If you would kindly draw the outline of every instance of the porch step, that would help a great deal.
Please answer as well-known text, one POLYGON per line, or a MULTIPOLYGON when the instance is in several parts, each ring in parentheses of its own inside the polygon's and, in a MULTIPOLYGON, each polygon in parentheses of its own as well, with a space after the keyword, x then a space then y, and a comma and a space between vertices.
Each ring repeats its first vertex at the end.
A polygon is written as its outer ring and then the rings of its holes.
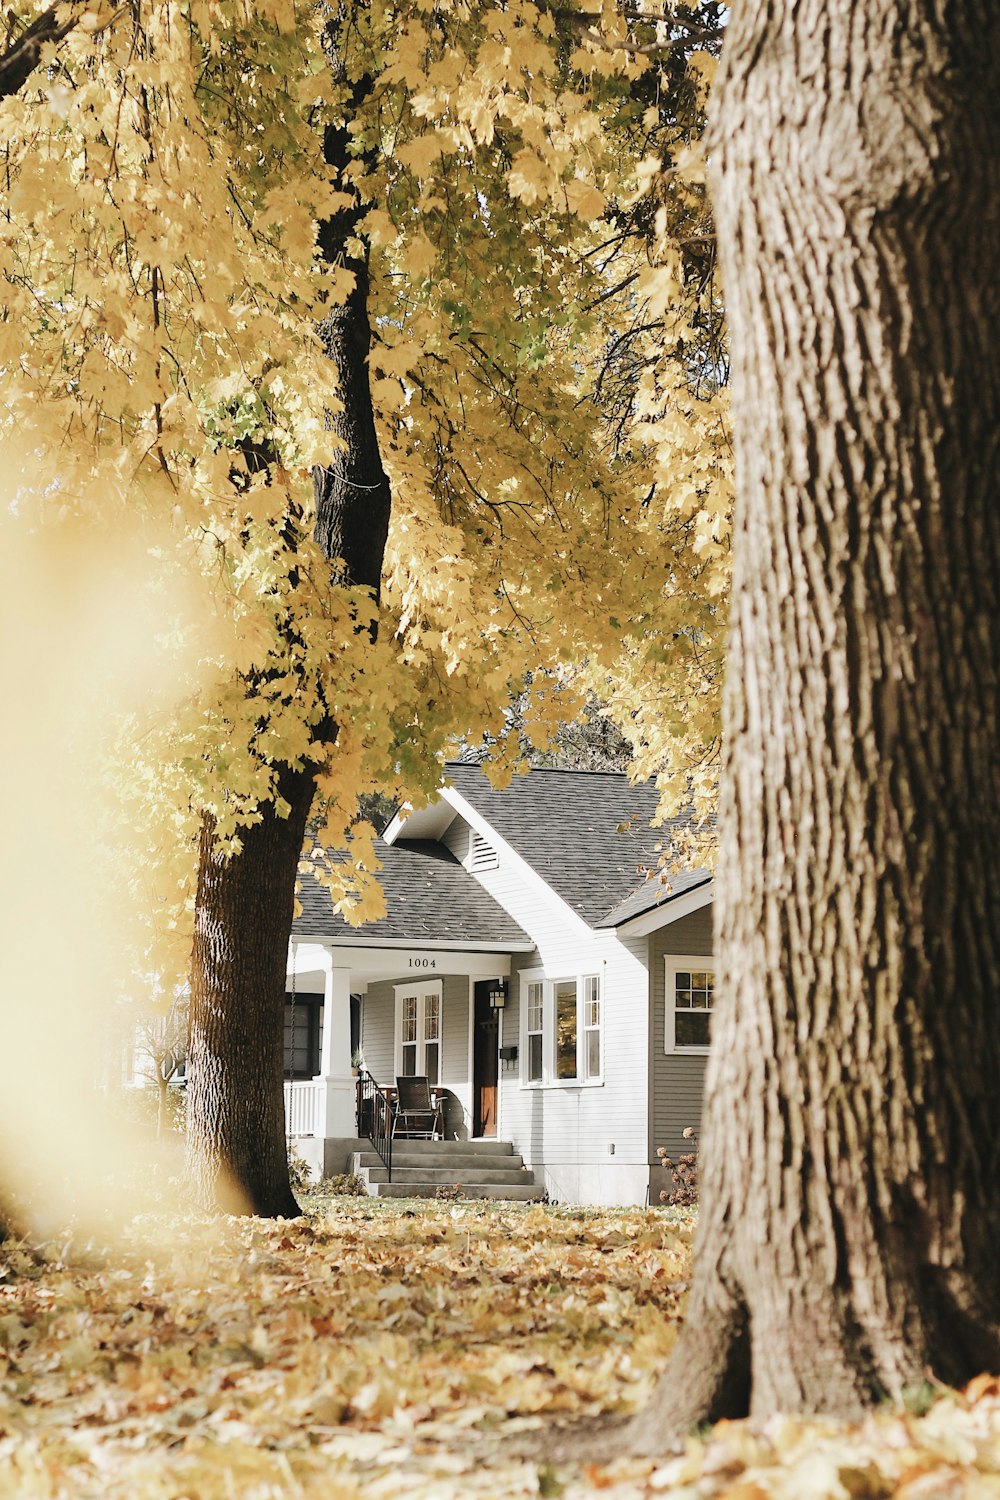
POLYGON ((404 1152, 449 1159, 453 1156, 470 1154, 479 1157, 496 1155, 509 1156, 513 1154, 512 1142, 493 1139, 476 1138, 461 1140, 434 1140, 397 1135, 393 1140, 394 1152, 404 1152))
MULTIPOLYGON (((403 1183, 424 1183, 428 1186, 464 1185, 470 1181, 482 1185, 523 1185, 534 1181, 533 1174, 521 1169, 489 1169, 478 1163, 465 1170, 425 1165, 417 1166, 400 1165, 394 1155, 392 1165, 392 1181, 403 1183)), ((367 1167, 368 1179, 370 1183, 381 1183, 387 1180, 386 1168, 381 1163, 367 1167)))
MULTIPOLYGON (((411 1152, 394 1147, 392 1157, 394 1175, 397 1170, 443 1170, 450 1174, 464 1174, 471 1179, 478 1173, 487 1169, 504 1173, 519 1173, 523 1166, 523 1158, 518 1154, 501 1155, 496 1153, 485 1155, 467 1153, 439 1156, 411 1152)), ((360 1168, 379 1169, 382 1165, 381 1157, 373 1150, 365 1150, 354 1154, 354 1171, 360 1168)), ((476 1180, 489 1180, 484 1177, 476 1180)))
POLYGON ((511 1142, 487 1140, 442 1142, 397 1138, 393 1143, 392 1182, 387 1181, 387 1171, 374 1148, 361 1151, 352 1155, 351 1170, 363 1178, 371 1195, 386 1197, 435 1197, 439 1190, 459 1189, 463 1198, 485 1198, 530 1201, 541 1199, 545 1191, 535 1183, 533 1172, 525 1169, 521 1155, 514 1152, 511 1142))
MULTIPOLYGON (((502 1201, 541 1201, 544 1197, 544 1189, 532 1181, 523 1184, 511 1185, 468 1183, 459 1184, 462 1200, 487 1199, 502 1201)), ((373 1195, 385 1198, 424 1198, 433 1199, 438 1196, 438 1186, 425 1183, 404 1183, 395 1181, 390 1183, 384 1182, 372 1185, 373 1195)))

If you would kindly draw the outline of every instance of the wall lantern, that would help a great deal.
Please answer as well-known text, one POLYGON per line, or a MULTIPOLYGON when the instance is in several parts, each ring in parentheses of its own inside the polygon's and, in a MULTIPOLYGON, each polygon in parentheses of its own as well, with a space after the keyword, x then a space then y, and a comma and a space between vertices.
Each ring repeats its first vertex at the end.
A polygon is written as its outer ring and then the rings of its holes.
POLYGON ((506 981, 498 978, 491 986, 489 993, 489 1002, 491 1010, 495 1012, 505 1009, 507 994, 507 988, 506 981))

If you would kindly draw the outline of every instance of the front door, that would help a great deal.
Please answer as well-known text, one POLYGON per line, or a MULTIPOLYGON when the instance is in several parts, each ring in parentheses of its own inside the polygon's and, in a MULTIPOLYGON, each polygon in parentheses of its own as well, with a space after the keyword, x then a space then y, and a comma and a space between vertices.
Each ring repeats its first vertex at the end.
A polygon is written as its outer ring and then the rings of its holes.
POLYGON ((473 1134, 478 1137, 497 1137, 499 1025, 497 1012, 490 1008, 489 991, 496 986, 492 981, 476 982, 474 989, 473 1084, 473 1134))

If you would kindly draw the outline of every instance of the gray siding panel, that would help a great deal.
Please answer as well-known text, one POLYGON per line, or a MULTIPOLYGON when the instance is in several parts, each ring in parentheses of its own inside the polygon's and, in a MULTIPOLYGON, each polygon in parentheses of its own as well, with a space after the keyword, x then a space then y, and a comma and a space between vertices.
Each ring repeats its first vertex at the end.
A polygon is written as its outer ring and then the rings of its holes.
MULTIPOLYGON (((712 956, 713 952, 713 905, 709 905, 651 934, 649 941, 650 965, 650 1065, 651 1071, 650 1162, 655 1165, 657 1148, 662 1147, 674 1158, 688 1149, 681 1133, 686 1128, 700 1126, 705 1069, 708 1059, 704 1054, 686 1055, 664 1053, 665 956, 673 954, 712 956)), ((666 1173, 652 1175, 654 1202, 660 1187, 666 1186, 666 1173)))
POLYGON ((469 1050, 469 1000, 470 982, 467 975, 443 976, 442 994, 443 1004, 443 1029, 442 1081, 447 1087, 466 1086, 470 1081, 469 1050))
POLYGON ((394 1083, 394 991, 391 982, 384 981, 370 984, 363 999, 362 1018, 362 1049, 367 1069, 381 1086, 386 1086, 394 1083))
MULTIPOLYGON (((665 954, 695 954, 711 956, 713 952, 713 918, 714 904, 710 904, 654 932, 649 939, 652 957, 661 959, 665 954)), ((662 971, 660 978, 662 990, 662 971)))

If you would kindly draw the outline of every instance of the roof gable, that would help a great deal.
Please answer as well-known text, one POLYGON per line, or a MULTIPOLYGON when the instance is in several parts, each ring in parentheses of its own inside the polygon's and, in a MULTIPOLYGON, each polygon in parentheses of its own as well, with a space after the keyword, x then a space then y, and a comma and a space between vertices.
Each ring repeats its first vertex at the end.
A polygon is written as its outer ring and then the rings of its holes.
POLYGON ((662 850, 670 844, 671 830, 684 824, 683 818, 651 828, 659 797, 653 784, 631 785, 623 774, 535 769, 499 792, 493 788, 477 764, 451 763, 446 767, 447 781, 475 811, 575 913, 591 926, 616 926, 708 880, 706 870, 685 872, 664 885, 656 876, 662 850))

